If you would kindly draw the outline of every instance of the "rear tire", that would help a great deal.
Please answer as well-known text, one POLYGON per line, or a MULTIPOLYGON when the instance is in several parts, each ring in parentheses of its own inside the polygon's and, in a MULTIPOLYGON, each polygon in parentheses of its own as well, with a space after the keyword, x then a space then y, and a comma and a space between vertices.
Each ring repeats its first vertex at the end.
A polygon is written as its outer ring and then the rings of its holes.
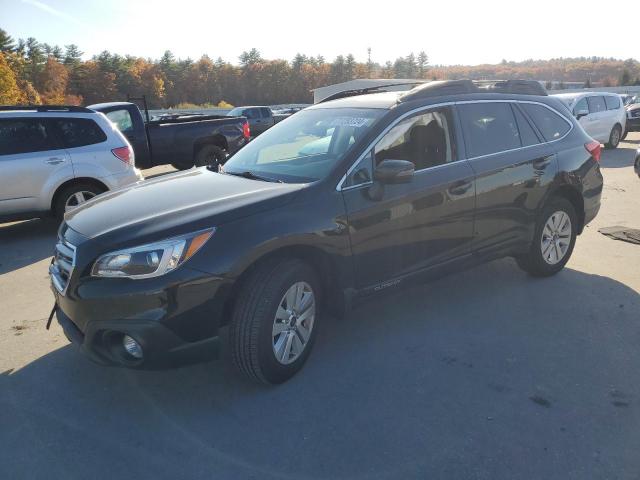
POLYGON ((243 284, 237 299, 229 330, 229 336, 232 358, 237 368, 252 380, 267 384, 277 384, 286 381, 301 369, 309 355, 316 337, 321 303, 321 287, 315 272, 308 264, 296 259, 279 259, 258 265, 243 284), (300 289, 299 303, 289 301, 288 294, 294 289, 295 298, 298 298, 297 285, 300 289))
POLYGON ((194 158, 194 163, 196 167, 208 166, 213 167, 217 170, 217 167, 225 163, 227 156, 224 150, 215 145, 205 145, 199 149, 194 158))
POLYGON ((63 219, 65 212, 104 192, 105 190, 94 184, 88 183, 76 183, 67 187, 56 195, 53 207, 53 213, 57 220, 62 220, 63 219))
POLYGON ((628 130, 625 130, 625 131, 621 137, 621 141, 625 140, 628 134, 628 130))
POLYGON ((570 257, 576 242, 578 223, 577 215, 573 204, 563 197, 553 197, 543 209, 536 226, 534 237, 529 253, 516 258, 518 266, 531 275, 537 277, 545 277, 553 275, 563 269, 570 257))
POLYGON ((622 137, 622 130, 620 126, 619 125, 615 125, 610 133, 609 142, 604 145, 608 149, 613 149, 617 148, 622 137))

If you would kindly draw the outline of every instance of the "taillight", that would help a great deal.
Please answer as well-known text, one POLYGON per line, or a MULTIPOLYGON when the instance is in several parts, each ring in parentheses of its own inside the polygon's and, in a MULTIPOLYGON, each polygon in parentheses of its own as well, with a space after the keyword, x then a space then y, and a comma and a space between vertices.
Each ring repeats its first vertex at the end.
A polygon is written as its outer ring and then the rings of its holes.
POLYGON ((243 124, 243 136, 245 139, 249 139, 250 137, 250 129, 248 121, 243 124))
POLYGON ((130 146, 126 146, 117 148, 111 150, 114 155, 120 160, 129 165, 133 166, 133 152, 130 146))
POLYGON ((584 145, 586 149, 597 162, 600 162, 601 154, 601 145, 599 142, 595 141, 590 141, 592 142, 585 143, 585 145, 584 145))

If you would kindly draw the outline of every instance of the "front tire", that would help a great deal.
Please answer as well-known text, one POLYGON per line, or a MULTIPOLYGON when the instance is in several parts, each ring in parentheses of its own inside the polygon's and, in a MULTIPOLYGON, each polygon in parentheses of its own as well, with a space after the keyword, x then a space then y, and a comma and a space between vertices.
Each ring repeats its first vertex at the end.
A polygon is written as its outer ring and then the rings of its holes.
POLYGON ((619 144, 622 137, 622 130, 619 125, 615 125, 610 133, 609 142, 604 145, 608 149, 616 149, 619 144))
POLYGON ((544 207, 536 226, 534 237, 529 253, 515 259, 521 268, 532 276, 543 277, 554 275, 564 268, 570 257, 576 242, 578 223, 577 215, 573 204, 564 198, 555 197, 544 207))
POLYGON ((296 259, 281 259, 266 262, 256 267, 241 287, 233 314, 229 332, 232 358, 237 368, 251 379, 266 384, 277 384, 286 381, 301 369, 309 355, 317 334, 317 326, 320 313, 321 287, 315 272, 308 264, 296 259))

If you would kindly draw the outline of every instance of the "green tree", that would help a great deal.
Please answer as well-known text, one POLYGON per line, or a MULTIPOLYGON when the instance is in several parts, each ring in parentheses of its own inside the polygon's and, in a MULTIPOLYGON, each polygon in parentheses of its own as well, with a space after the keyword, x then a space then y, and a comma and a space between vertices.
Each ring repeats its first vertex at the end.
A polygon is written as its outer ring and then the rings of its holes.
POLYGON ((587 78, 583 86, 583 88, 592 88, 592 85, 590 77, 587 77, 587 78))
POLYGON ((80 51, 77 45, 73 44, 65 45, 65 50, 63 58, 63 64, 68 67, 76 67, 80 65, 83 52, 80 51))
POLYGON ((627 68, 625 68, 622 73, 618 82, 620 86, 626 86, 631 84, 632 82, 632 78, 630 72, 627 68))
POLYGON ((426 71, 428 64, 428 57, 426 53, 424 51, 420 51, 420 52, 417 57, 417 62, 418 74, 419 78, 424 78, 426 73, 426 71))
POLYGON ((242 52, 239 58, 241 66, 246 67, 252 65, 258 64, 263 62, 260 52, 256 48, 252 48, 250 51, 246 51, 242 52))
POLYGON ((13 52, 15 48, 15 45, 12 37, 4 30, 0 28, 0 52, 13 52))

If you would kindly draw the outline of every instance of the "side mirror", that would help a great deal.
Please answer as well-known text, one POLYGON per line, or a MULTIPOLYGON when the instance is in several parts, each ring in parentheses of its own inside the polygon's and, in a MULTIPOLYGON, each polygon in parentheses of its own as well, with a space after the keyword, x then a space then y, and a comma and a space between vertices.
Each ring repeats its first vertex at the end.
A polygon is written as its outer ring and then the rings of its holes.
POLYGON ((404 160, 387 159, 382 161, 375 169, 374 174, 374 179, 384 184, 391 184, 406 183, 410 182, 415 170, 415 166, 412 162, 404 160))
POLYGON ((579 119, 583 117, 588 115, 589 113, 589 111, 587 110, 578 110, 575 115, 577 119, 579 119))

